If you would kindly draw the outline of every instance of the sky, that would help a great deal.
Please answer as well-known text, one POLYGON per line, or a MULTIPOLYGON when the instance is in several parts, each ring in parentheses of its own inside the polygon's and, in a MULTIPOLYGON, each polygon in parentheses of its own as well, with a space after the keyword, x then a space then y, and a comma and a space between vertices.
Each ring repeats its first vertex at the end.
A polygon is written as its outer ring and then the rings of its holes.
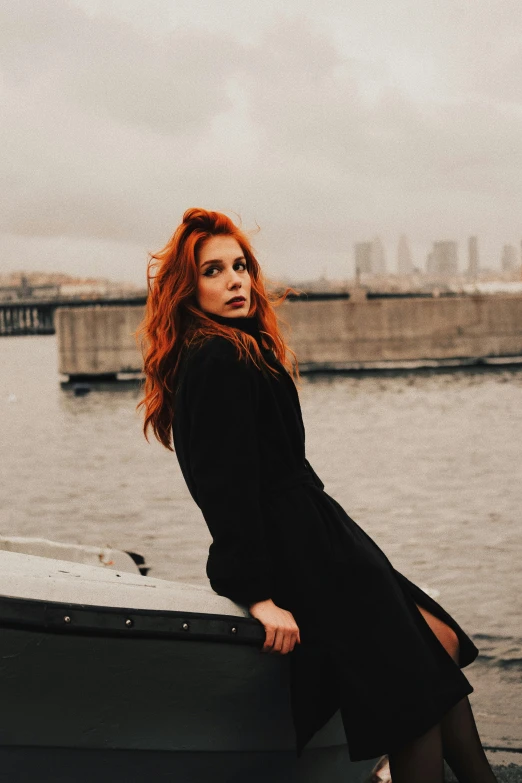
POLYGON ((82 276, 98 275, 145 285, 148 254, 164 247, 188 207, 197 206, 226 212, 248 230, 268 279, 344 278, 353 274, 353 243, 382 237, 390 272, 396 269, 396 247, 401 234, 408 236, 416 266, 424 267, 426 254, 434 240, 458 240, 460 268, 467 266, 467 237, 478 234, 481 265, 497 268, 504 243, 520 245, 522 228, 522 3, 517 0, 323 0, 320 4, 309 0, 213 0, 0 0, 0 270, 59 271, 82 276))

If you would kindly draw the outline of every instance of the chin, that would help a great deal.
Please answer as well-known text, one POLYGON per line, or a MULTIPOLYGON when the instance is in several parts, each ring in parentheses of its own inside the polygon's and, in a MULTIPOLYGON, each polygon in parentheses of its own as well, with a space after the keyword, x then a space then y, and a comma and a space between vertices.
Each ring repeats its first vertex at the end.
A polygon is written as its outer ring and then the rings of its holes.
POLYGON ((237 308, 226 305, 223 313, 222 314, 229 317, 240 316, 247 316, 250 308, 250 306, 247 302, 241 307, 237 308))

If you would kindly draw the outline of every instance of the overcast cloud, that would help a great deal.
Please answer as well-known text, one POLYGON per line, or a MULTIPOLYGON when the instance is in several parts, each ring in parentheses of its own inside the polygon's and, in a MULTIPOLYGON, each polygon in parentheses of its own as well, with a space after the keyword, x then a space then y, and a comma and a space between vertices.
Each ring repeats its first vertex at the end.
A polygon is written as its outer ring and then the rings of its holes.
POLYGON ((519 0, 438 0, 437 4, 423 0, 328 0, 320 4, 287 0, 282 13, 278 2, 176 0, 0 0, 0 148, 0 262, 3 269, 43 269, 144 281, 147 252, 163 246, 189 205, 240 213, 245 227, 262 226, 254 241, 267 274, 301 279, 325 273, 336 278, 353 273, 353 243, 380 235, 388 250, 388 269, 395 270, 395 249, 400 233, 408 234, 417 264, 424 267, 425 254, 433 239, 459 239, 461 268, 465 266, 467 236, 477 233, 483 266, 497 266, 503 243, 519 243, 522 236, 522 5, 519 0))

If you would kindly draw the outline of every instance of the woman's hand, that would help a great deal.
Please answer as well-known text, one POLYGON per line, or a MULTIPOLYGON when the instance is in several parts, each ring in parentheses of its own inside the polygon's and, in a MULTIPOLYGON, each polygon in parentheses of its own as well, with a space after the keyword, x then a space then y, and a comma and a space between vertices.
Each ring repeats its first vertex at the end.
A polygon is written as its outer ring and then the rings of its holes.
POLYGON ((300 643, 300 634, 299 629, 292 614, 288 611, 279 607, 270 599, 251 604, 249 611, 251 615, 260 621, 265 628, 266 636, 262 652, 270 652, 284 654, 291 652, 294 648, 296 643, 300 643))

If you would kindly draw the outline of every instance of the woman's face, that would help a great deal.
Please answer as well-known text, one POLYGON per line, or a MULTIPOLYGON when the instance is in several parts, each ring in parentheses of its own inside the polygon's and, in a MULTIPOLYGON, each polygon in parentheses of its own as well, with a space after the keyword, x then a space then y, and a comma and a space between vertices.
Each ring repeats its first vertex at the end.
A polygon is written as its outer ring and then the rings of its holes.
POLYGON ((200 308, 206 312, 231 317, 247 315, 250 309, 251 281, 242 249, 237 240, 228 235, 217 235, 209 238, 202 243, 197 257, 198 279, 196 296, 200 308), (239 303, 229 301, 240 297, 239 303))

